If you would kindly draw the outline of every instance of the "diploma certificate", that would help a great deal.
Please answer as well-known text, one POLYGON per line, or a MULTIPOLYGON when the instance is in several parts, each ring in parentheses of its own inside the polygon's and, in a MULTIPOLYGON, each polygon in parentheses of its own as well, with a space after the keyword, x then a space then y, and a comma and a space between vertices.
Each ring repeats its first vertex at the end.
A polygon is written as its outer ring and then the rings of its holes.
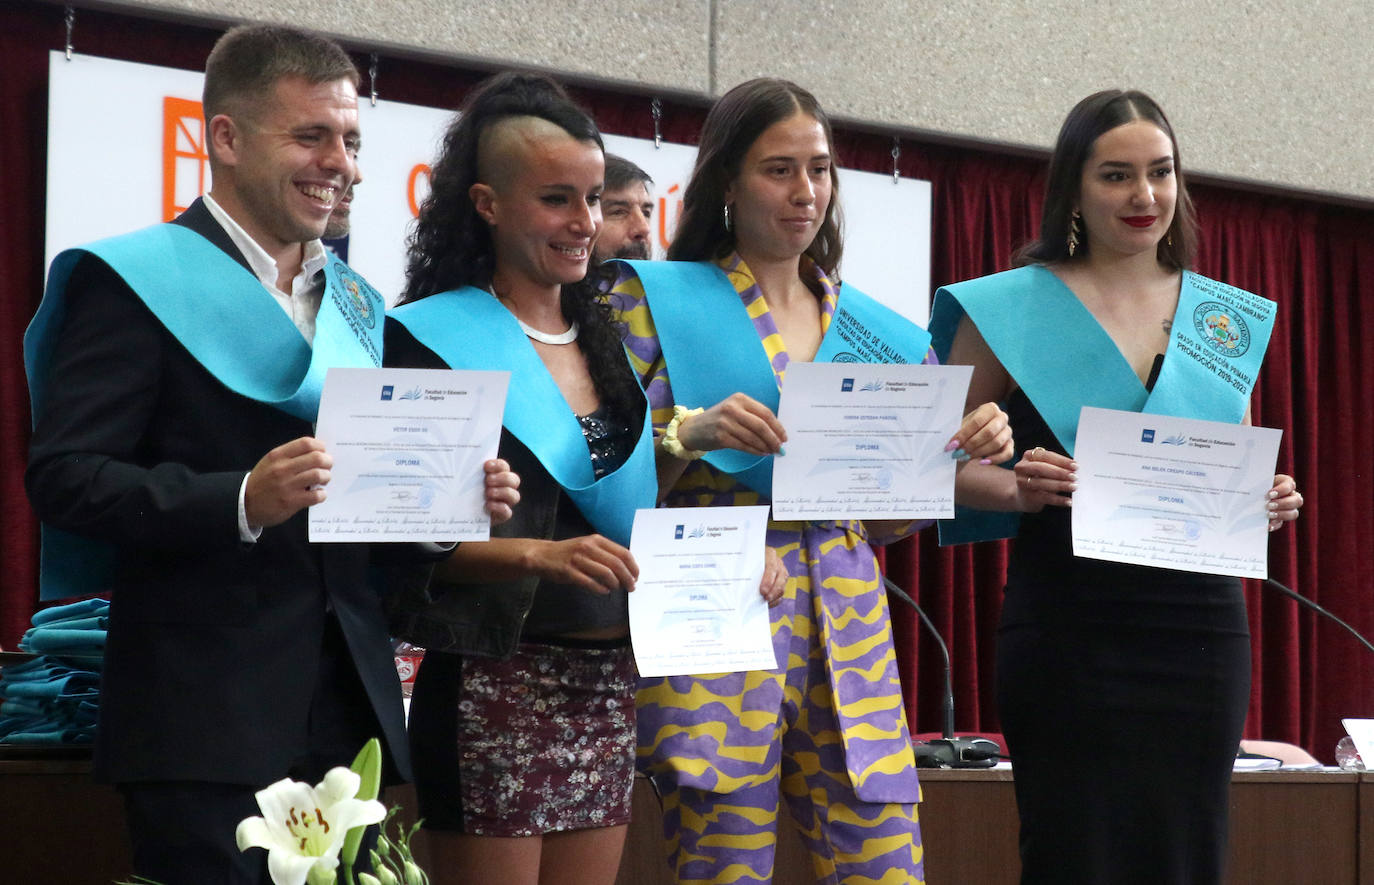
POLYGON ((1083 407, 1079 422, 1074 459, 1078 464, 1078 489, 1073 493, 1072 526, 1074 554, 1083 557, 1205 573, 1256 578, 1267 578, 1268 494, 1272 486, 1281 432, 1273 429, 1141 413, 1083 407))
POLYGON ((649 677, 776 669, 768 606, 758 591, 763 574, 768 510, 766 506, 642 509, 635 512, 630 549, 641 571, 633 592, 629 594, 629 615, 633 650, 639 675, 649 677))
POLYGON ((496 457, 509 373, 493 371, 335 368, 328 371, 321 400, 316 434, 334 460, 326 501, 309 509, 309 534, 313 542, 416 541, 452 542, 489 539, 490 521, 485 509, 484 461, 496 457))
POLYGON ((972 367, 910 364, 794 363, 788 365, 777 415, 788 435, 783 454, 774 457, 772 508, 774 519, 902 519, 953 517, 955 462, 943 448, 959 429, 972 367))

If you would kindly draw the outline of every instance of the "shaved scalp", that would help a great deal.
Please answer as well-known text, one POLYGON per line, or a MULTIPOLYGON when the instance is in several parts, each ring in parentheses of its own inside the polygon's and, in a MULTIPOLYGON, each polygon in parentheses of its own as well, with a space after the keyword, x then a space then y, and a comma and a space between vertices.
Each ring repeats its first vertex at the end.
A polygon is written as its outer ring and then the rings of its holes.
POLYGON ((550 139, 576 139, 573 135, 553 122, 534 116, 513 116, 498 121, 484 129, 479 137, 477 156, 477 179, 499 191, 507 189, 528 162, 531 150, 540 142, 550 139))
POLYGON ((538 118, 540 132, 551 126, 576 140, 603 148, 603 142, 591 117, 571 100, 563 88, 545 76, 511 71, 493 76, 470 92, 444 136, 441 148, 431 168, 430 188, 408 242, 407 281, 402 303, 465 285, 488 286, 496 262, 489 226, 477 212, 471 195, 475 184, 497 190, 503 183, 508 189, 525 148, 535 152, 538 142, 527 139, 531 128, 523 124, 527 118, 538 118))

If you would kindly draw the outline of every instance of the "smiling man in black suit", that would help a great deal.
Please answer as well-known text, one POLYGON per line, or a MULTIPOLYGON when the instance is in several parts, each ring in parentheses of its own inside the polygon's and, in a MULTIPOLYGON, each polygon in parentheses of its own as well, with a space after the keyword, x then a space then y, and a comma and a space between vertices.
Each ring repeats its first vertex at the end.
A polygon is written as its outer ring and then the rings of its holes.
MULTIPOLYGON (((97 775, 118 784, 126 799, 137 873, 169 885, 267 882, 264 852, 239 853, 233 841, 236 822, 257 812, 253 792, 286 775, 314 782, 332 765, 346 764, 367 738, 381 736, 391 777, 409 777, 400 693, 380 601, 366 583, 370 549, 364 545, 308 543, 306 509, 325 497, 332 460, 312 432, 324 370, 332 366, 380 366, 383 300, 362 278, 326 253, 319 240, 334 206, 354 180, 359 142, 355 66, 332 41, 288 28, 252 26, 233 29, 218 42, 207 62, 204 103, 213 187, 174 222, 69 251, 54 261, 45 298, 25 341, 36 424, 26 481, 31 501, 45 524, 44 593, 47 598, 90 590, 113 592, 96 753, 97 775)), ((509 474, 489 474, 488 508, 499 521, 516 498, 509 474)))

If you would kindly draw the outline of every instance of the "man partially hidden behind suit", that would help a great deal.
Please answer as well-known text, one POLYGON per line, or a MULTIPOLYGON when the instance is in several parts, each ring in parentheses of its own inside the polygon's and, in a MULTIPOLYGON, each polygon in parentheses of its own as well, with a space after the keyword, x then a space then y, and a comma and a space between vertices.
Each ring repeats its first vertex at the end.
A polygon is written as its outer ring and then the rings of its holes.
MULTIPOLYGON (((26 480, 30 499, 45 524, 45 582, 92 556, 48 560, 50 530, 113 544, 113 567, 103 585, 113 591, 96 755, 97 776, 118 784, 126 800, 137 873, 168 885, 267 882, 265 851, 237 852, 233 836, 239 819, 257 813, 253 792, 287 775, 314 783, 331 766, 348 763, 368 737, 382 737, 390 777, 409 777, 409 763, 399 688, 379 600, 366 584, 370 550, 364 545, 307 543, 306 508, 324 499, 332 458, 311 434, 323 371, 330 365, 379 366, 383 301, 360 277, 327 257, 319 240, 334 205, 353 182, 359 140, 355 66, 334 42, 287 28, 253 26, 228 31, 207 60, 204 100, 213 188, 174 222, 59 256, 26 345, 36 422, 26 480)), ((510 512, 494 500, 489 477, 488 506, 497 520, 510 512)))

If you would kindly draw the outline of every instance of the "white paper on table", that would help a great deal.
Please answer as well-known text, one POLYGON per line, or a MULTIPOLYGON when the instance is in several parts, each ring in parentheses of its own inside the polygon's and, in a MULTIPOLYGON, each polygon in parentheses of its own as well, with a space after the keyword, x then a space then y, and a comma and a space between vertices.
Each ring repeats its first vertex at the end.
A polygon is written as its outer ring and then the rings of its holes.
POLYGON ((781 392, 778 417, 788 435, 783 454, 774 457, 772 506, 774 519, 905 519, 953 517, 955 462, 944 448, 959 428, 973 368, 968 366, 791 362, 781 392))
POLYGON ((485 510, 484 461, 496 457, 510 373, 502 371, 334 368, 328 371, 321 400, 316 435, 334 459, 325 501, 309 509, 309 533, 312 542, 432 541, 437 542, 488 540, 491 522, 485 510))
POLYGON ((1073 456, 1078 465, 1078 487, 1072 497, 1073 551, 1077 556, 1203 573, 1258 578, 1267 578, 1268 524, 1268 493, 1272 487, 1281 430, 1141 413, 1083 407, 1073 456))
POLYGON ((764 569, 768 506, 641 509, 635 513, 630 549, 639 567, 639 576, 628 602, 633 651, 639 674, 646 677, 776 669, 767 603, 758 592, 764 569))
POLYGON ((1374 719, 1343 718, 1342 723, 1354 743, 1362 761, 1367 770, 1374 770, 1374 719))

